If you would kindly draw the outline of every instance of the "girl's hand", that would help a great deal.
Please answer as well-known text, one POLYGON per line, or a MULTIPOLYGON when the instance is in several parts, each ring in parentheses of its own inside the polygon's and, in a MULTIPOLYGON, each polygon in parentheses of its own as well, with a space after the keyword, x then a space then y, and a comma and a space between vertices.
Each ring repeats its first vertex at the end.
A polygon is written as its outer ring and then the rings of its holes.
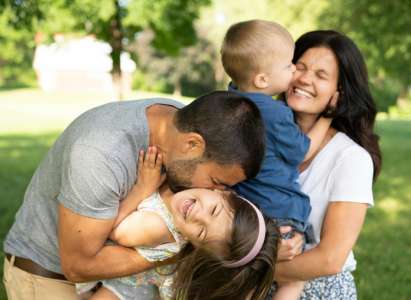
POLYGON ((149 196, 155 192, 159 188, 166 178, 166 174, 161 174, 162 166, 162 155, 155 146, 150 146, 147 150, 145 155, 144 150, 140 150, 139 155, 137 170, 137 182, 133 188, 134 192, 138 193, 141 197, 145 198, 149 196))

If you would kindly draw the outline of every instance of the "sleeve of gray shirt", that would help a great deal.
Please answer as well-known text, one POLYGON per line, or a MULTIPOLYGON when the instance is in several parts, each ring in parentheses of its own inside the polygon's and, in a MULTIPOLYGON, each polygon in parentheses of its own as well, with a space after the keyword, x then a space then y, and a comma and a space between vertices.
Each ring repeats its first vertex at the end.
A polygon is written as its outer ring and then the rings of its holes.
POLYGON ((88 145, 80 144, 75 144, 65 154, 62 167, 62 180, 60 193, 57 198, 60 203, 65 207, 80 215, 100 219, 109 219, 113 218, 117 215, 120 196, 121 184, 125 176, 120 164, 113 158, 103 153, 98 149, 88 145))

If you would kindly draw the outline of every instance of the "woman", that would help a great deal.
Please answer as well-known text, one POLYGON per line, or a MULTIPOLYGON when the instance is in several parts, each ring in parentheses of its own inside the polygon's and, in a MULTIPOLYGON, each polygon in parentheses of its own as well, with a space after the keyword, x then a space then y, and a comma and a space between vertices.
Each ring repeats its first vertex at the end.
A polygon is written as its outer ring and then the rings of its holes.
POLYGON ((315 245, 308 245, 308 249, 291 260, 277 263, 276 277, 277 281, 307 281, 300 299, 356 299, 356 288, 351 272, 355 270, 356 264, 352 250, 361 231, 368 207, 373 205, 372 186, 381 169, 381 157, 377 135, 373 132, 376 110, 374 102, 369 90, 366 66, 359 50, 349 38, 335 31, 313 31, 305 34, 297 40, 293 61, 296 66, 296 71, 286 97, 287 104, 293 109, 297 123, 305 133, 311 128, 321 114, 334 117, 332 124, 316 156, 301 166, 300 182, 302 186, 302 190, 310 196, 312 210, 309 220, 313 226, 316 240, 315 245), (336 107, 330 110, 329 103, 333 97, 338 96, 336 107))

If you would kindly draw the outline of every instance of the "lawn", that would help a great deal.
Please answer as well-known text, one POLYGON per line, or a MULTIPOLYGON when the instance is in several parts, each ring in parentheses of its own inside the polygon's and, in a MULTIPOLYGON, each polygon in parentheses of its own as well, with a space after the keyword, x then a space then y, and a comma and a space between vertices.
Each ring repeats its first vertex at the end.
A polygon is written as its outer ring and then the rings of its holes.
MULTIPOLYGON (((411 300, 411 156, 411 121, 382 120, 377 123, 377 130, 381 137, 381 144, 383 152, 383 170, 374 189, 376 206, 370 210, 361 236, 355 249, 358 262, 356 277, 360 299, 411 300)), ((50 146, 67 123, 77 115, 90 107, 108 102, 102 95, 68 95, 46 94, 33 90, 24 91, 0 92, 0 240, 3 241, 22 199, 26 187, 34 170, 50 146)), ((6 299, 2 284, 0 284, 0 300, 6 299)), ((151 96, 150 94, 138 93, 133 98, 151 96)), ((0 251, 0 265, 2 271, 3 255, 0 251)))

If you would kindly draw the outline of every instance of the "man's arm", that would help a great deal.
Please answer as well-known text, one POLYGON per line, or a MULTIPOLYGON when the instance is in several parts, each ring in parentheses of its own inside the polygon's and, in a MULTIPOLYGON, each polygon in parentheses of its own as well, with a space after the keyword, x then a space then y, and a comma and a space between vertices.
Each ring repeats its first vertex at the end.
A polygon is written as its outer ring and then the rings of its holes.
POLYGON ((60 204, 58 211, 59 216, 58 227, 59 253, 60 251, 61 264, 64 275, 72 282, 81 282, 107 278, 119 277, 133 274, 147 270, 155 266, 155 264, 149 262, 140 255, 135 250, 115 245, 104 245, 112 229, 114 219, 106 220, 95 219, 79 215, 66 208, 60 204))

